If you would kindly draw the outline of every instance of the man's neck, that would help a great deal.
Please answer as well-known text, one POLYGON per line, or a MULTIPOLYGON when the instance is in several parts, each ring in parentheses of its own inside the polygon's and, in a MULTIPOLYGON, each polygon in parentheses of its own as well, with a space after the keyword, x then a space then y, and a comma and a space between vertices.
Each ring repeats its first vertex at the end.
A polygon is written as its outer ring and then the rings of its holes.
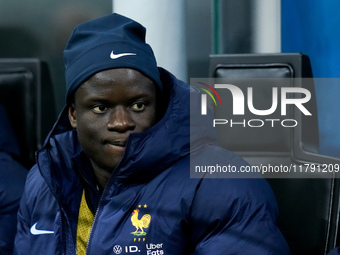
POLYGON ((99 188, 99 191, 102 193, 110 177, 111 173, 109 173, 109 172, 97 167, 93 167, 94 173, 96 177, 99 188))

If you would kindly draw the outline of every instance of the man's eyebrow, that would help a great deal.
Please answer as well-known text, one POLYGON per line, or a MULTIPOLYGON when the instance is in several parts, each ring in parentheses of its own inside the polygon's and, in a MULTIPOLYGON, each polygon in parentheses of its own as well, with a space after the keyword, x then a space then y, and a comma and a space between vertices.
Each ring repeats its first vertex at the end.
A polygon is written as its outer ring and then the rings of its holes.
POLYGON ((106 98, 95 95, 91 96, 88 96, 84 97, 82 101, 87 104, 102 103, 109 103, 109 100, 106 98))
MULTIPOLYGON (((82 99, 87 104, 93 104, 97 103, 108 104, 112 104, 112 101, 108 98, 104 96, 96 95, 88 95, 82 99)), ((126 96, 125 99, 126 103, 130 103, 143 99, 147 100, 151 100, 152 98, 153 97, 151 93, 145 92, 141 92, 143 93, 132 93, 126 96)))

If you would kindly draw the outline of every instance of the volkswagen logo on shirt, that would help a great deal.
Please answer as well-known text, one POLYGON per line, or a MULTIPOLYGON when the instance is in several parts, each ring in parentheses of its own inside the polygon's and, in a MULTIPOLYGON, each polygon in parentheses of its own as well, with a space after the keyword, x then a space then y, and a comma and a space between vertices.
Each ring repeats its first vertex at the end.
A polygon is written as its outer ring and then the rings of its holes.
POLYGON ((113 252, 116 254, 121 254, 122 250, 122 247, 119 245, 115 245, 113 248, 113 252))

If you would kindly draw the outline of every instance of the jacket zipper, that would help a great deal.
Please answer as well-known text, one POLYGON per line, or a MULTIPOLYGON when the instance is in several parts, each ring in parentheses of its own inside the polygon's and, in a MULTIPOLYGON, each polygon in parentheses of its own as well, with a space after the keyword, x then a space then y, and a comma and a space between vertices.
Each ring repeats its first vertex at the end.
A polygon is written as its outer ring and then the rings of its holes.
POLYGON ((62 217, 63 217, 62 212, 63 214, 62 210, 63 211, 60 205, 59 204, 60 212, 60 224, 62 233, 61 234, 61 244, 62 250, 63 248, 62 254, 66 254, 66 243, 64 239, 64 234, 63 236, 64 229, 62 217))
POLYGON ((110 184, 117 174, 117 170, 120 166, 120 165, 124 158, 127 150, 129 146, 130 142, 130 137, 132 134, 128 137, 126 144, 126 147, 124 151, 123 155, 121 159, 115 168, 114 167, 113 173, 110 177, 104 189, 99 201, 94 218, 90 232, 86 247, 85 255, 88 255, 88 253, 91 237, 92 237, 93 229, 94 226, 99 212, 102 201, 104 196, 107 191, 108 187, 112 186, 110 184))
MULTIPOLYGON (((70 237, 66 230, 66 226, 64 226, 63 216, 64 217, 65 217, 66 224, 70 225, 65 212, 63 208, 59 205, 60 211, 61 211, 60 216, 61 232, 61 244, 63 248, 62 254, 66 255, 69 254, 70 246, 73 242, 73 238, 71 235, 71 239, 70 241, 70 237)), ((73 252, 75 251, 75 254, 79 254, 78 253, 77 250, 74 245, 72 246, 74 250, 72 252, 72 248, 71 250, 71 254, 74 254, 73 252)))

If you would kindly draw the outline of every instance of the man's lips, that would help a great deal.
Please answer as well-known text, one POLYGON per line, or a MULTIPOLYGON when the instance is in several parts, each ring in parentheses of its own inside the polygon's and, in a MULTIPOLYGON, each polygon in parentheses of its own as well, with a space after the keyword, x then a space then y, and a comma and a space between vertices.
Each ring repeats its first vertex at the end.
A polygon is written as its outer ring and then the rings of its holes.
POLYGON ((124 147, 125 149, 126 144, 126 140, 114 140, 112 141, 105 141, 105 145, 106 144, 119 147, 124 147))
POLYGON ((109 142, 105 144, 105 145, 108 150, 108 152, 116 154, 119 153, 119 155, 122 155, 125 150, 125 148, 126 142, 120 141, 121 142, 114 141, 116 142, 109 142))

